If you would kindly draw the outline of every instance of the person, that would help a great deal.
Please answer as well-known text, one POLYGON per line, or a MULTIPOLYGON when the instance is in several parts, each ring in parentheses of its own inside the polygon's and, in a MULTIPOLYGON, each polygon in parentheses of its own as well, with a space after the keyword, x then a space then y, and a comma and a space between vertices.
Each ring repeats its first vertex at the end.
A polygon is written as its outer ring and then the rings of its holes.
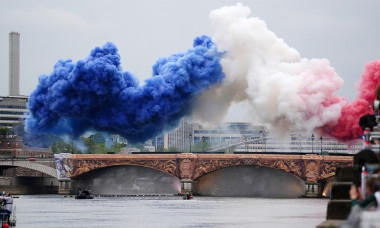
POLYGON ((380 211, 380 206, 379 208, 380 202, 380 178, 378 177, 370 177, 366 182, 366 193, 367 197, 366 197, 361 193, 360 188, 358 188, 354 185, 352 185, 350 191, 350 195, 352 206, 359 205, 361 208, 369 210, 376 210, 380 211))
POLYGON ((361 218, 363 211, 380 211, 380 177, 369 177, 365 183, 366 187, 367 198, 361 191, 360 186, 352 185, 349 192, 351 200, 351 204, 352 206, 351 211, 347 219, 340 227, 343 228, 353 228, 360 227, 361 218))
POLYGON ((366 165, 367 164, 379 164, 379 160, 375 152, 369 149, 364 149, 354 155, 354 165, 360 167, 362 167, 366 165))
POLYGON ((12 214, 13 202, 13 198, 12 198, 10 193, 8 192, 6 192, 4 196, 1 198, 5 205, 4 206, 4 207, 3 214, 4 212, 3 221, 7 220, 9 224, 9 219, 11 212, 12 214))

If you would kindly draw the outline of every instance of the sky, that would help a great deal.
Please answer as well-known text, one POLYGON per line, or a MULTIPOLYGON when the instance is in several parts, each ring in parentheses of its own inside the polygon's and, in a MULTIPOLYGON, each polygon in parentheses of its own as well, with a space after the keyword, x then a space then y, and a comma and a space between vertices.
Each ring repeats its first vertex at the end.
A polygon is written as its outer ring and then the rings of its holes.
POLYGON ((266 22, 267 27, 287 44, 298 51, 302 58, 328 59, 338 75, 343 79, 344 85, 337 93, 352 102, 356 97, 355 85, 359 81, 366 63, 380 58, 380 31, 377 26, 380 21, 380 16, 377 11, 380 7, 380 2, 375 0, 351 1, 336 0, 322 1, 305 1, 297 0, 275 1, 271 0, 259 1, 196 0, 188 1, 161 0, 121 1, 116 0, 104 1, 95 0, 35 1, 0 1, 0 95, 4 96, 8 95, 8 68, 9 32, 15 31, 20 33, 20 93, 27 96, 37 87, 39 75, 51 73, 56 62, 61 59, 70 59, 77 61, 86 58, 94 47, 102 46, 107 42, 113 42, 119 50, 123 70, 131 72, 142 81, 151 77, 153 64, 161 57, 167 57, 174 53, 184 52, 191 48, 194 38, 201 35, 213 36, 209 17, 211 11, 226 6, 235 5, 240 2, 251 9, 250 17, 257 17, 266 22))

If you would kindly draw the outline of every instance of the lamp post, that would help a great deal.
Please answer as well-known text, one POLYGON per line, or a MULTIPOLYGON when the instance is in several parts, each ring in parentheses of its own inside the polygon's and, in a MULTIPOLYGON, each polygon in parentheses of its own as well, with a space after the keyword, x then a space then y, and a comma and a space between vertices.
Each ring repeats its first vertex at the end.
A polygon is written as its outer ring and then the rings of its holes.
POLYGON ((248 144, 247 140, 248 142, 247 136, 243 136, 245 141, 246 147, 246 152, 248 152, 248 144))
POLYGON ((322 155, 322 143, 323 137, 321 135, 320 139, 321 143, 321 154, 319 155, 322 155))
POLYGON ((204 146, 205 138, 206 137, 202 136, 202 152, 204 152, 204 146))
POLYGON ((313 133, 311 137, 312 143, 312 153, 314 153, 313 150, 313 141, 315 137, 314 138, 314 134, 313 133))
POLYGON ((266 133, 264 128, 263 135, 264 145, 264 149, 265 151, 264 152, 266 153, 266 133))
POLYGON ((191 152, 191 146, 192 134, 190 132, 189 136, 190 142, 190 154, 191 152))

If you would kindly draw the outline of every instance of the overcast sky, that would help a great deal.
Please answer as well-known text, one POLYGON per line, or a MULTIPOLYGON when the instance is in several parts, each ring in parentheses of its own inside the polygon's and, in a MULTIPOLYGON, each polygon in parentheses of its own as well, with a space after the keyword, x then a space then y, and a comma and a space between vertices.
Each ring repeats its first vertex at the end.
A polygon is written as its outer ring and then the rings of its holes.
POLYGON ((355 84, 359 79, 366 63, 380 58, 380 30, 378 26, 380 19, 380 1, 363 0, 359 1, 335 0, 322 1, 286 0, 279 1, 265 0, 261 1, 193 0, 141 0, 137 1, 109 0, 89 0, 41 1, 2 0, 0 4, 0 95, 8 95, 8 83, 9 71, 8 67, 9 35, 11 31, 19 32, 21 46, 20 89, 21 95, 29 95, 38 84, 38 77, 43 74, 50 74, 55 63, 60 59, 71 59, 75 61, 86 58, 92 49, 97 46, 102 46, 110 40, 118 47, 124 71, 130 71, 142 81, 151 76, 151 67, 159 57, 167 57, 174 53, 183 52, 192 47, 193 38, 200 35, 212 35, 208 14, 214 9, 240 2, 250 7, 253 17, 259 17, 267 23, 268 28, 289 45, 297 50, 305 58, 327 58, 345 83, 343 87, 338 93, 351 101, 356 98, 355 84))

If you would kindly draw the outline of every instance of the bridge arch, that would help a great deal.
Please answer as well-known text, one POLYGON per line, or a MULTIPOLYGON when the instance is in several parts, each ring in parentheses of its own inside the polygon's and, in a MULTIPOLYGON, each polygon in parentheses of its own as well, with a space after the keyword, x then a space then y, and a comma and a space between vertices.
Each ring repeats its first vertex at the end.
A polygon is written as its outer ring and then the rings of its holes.
POLYGON ((172 161, 168 160, 169 161, 159 162, 146 162, 140 163, 142 162, 134 163, 133 161, 127 160, 127 161, 115 163, 100 162, 95 164, 90 168, 86 163, 86 161, 80 162, 75 165, 79 168, 76 168, 74 172, 72 172, 70 178, 74 179, 81 175, 89 172, 95 170, 105 168, 113 167, 130 166, 143 167, 148 168, 162 172, 163 172, 177 178, 179 177, 176 174, 177 165, 172 161))
POLYGON ((180 191, 180 182, 179 178, 161 170, 155 169, 151 167, 136 165, 116 165, 114 166, 110 166, 100 167, 81 174, 70 180, 73 181, 73 187, 77 186, 81 186, 81 187, 90 185, 95 194, 118 195, 134 195, 167 194, 178 194, 180 191))
POLYGON ((11 160, 6 160, 4 161, 0 161, 0 166, 19 167, 27 168, 33 170, 35 170, 48 175, 55 178, 58 178, 56 169, 45 165, 34 162, 25 161, 11 160))
POLYGON ((213 196, 228 196, 251 197, 274 197, 279 198, 288 197, 292 198, 304 195, 305 191, 305 181, 298 177, 279 169, 275 169, 262 166, 230 166, 210 172, 194 180, 194 190, 197 194, 213 196))
POLYGON ((302 172, 299 170, 292 170, 287 167, 282 165, 280 166, 269 165, 261 164, 247 163, 249 164, 242 164, 238 165, 234 164, 226 165, 215 166, 211 169, 208 170, 204 172, 196 172, 196 174, 193 179, 198 179, 205 175, 207 175, 210 173, 227 168, 234 167, 261 167, 285 172, 294 177, 299 179, 303 181, 305 181, 305 179, 302 172))

